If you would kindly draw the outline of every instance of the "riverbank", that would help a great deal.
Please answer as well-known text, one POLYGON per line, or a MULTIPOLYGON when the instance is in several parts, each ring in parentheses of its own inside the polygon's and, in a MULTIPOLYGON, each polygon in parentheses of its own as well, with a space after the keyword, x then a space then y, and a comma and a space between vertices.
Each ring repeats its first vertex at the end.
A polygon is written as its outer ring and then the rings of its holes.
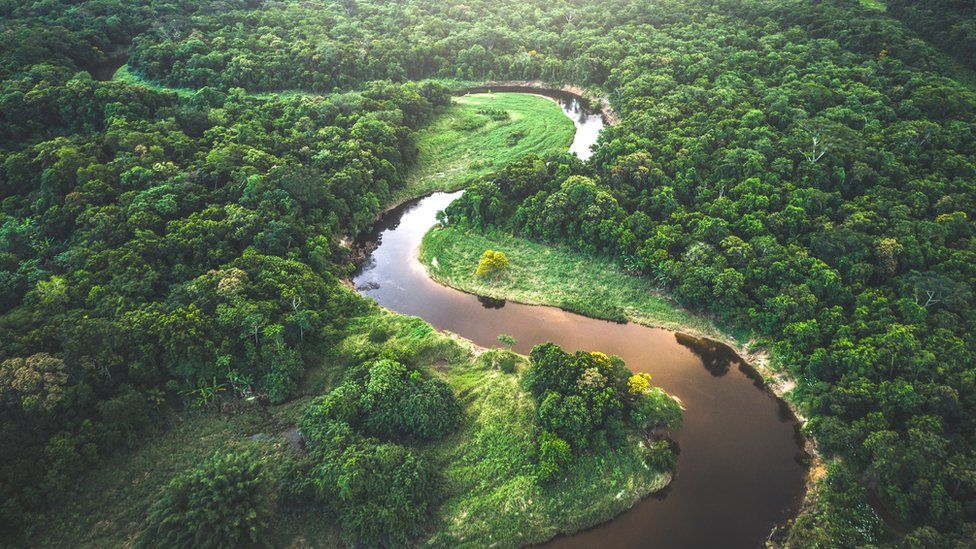
MULTIPOLYGON (((448 382, 464 406, 463 422, 458 432, 438 442, 417 447, 442 473, 446 495, 419 545, 434 547, 466 545, 512 547, 541 543, 559 534, 569 534, 605 522, 671 482, 671 471, 658 471, 645 466, 646 444, 635 432, 622 447, 603 453, 597 452, 575 458, 564 478, 546 487, 535 482, 535 403, 520 381, 527 364, 525 357, 498 350, 486 350, 462 338, 435 330, 420 318, 397 315, 371 305, 368 313, 351 321, 334 353, 306 372, 300 397, 280 405, 264 405, 232 398, 223 399, 207 409, 176 414, 168 420, 168 427, 135 451, 117 455, 82 481, 78 493, 51 517, 50 526, 33 539, 40 546, 88 545, 97 546, 126 546, 165 484, 174 475, 216 451, 254 450, 269 459, 276 477, 288 474, 288 462, 302 450, 289 441, 288 434, 306 404, 335 384, 349 366, 384 351, 399 353, 448 382), (505 372, 499 367, 500 354, 515 360, 515 371, 505 372)), ((320 508, 301 508, 279 513, 270 533, 275 546, 341 546, 338 529, 320 508)))
POLYGON ((480 93, 456 97, 426 126, 415 133, 415 140, 418 151, 417 160, 407 174, 405 186, 394 193, 392 203, 397 204, 436 191, 455 190, 480 177, 499 170, 514 160, 528 154, 546 155, 567 150, 573 139, 575 131, 573 122, 565 116, 557 103, 545 97, 521 93, 480 93))
POLYGON ((662 328, 718 341, 731 347, 749 361, 760 353, 749 347, 747 342, 720 329, 712 320, 691 313, 658 291, 648 279, 627 274, 607 258, 585 256, 567 248, 540 244, 502 232, 485 233, 451 227, 439 227, 427 233, 418 252, 419 258, 432 278, 440 283, 476 295, 534 305, 549 305, 590 317, 618 322, 633 322, 651 327, 662 328), (488 280, 477 278, 473 272, 484 249, 503 250, 510 262, 509 272, 499 278, 488 280))
MULTIPOLYGON (((534 305, 552 306, 593 318, 622 322, 632 322, 650 327, 661 328, 718 341, 730 347, 759 374, 768 390, 783 402, 802 425, 808 420, 791 397, 796 384, 788 374, 771 366, 769 353, 723 331, 712 321, 687 311, 657 291, 649 280, 627 274, 614 263, 604 258, 584 256, 567 248, 540 244, 502 232, 487 233, 450 227, 436 227, 426 234, 418 251, 418 257, 432 279, 447 286, 476 295, 534 305), (491 280, 481 279, 474 274, 481 253, 488 248, 504 252, 511 263, 506 274, 491 280)), ((814 440, 804 437, 804 449, 811 459, 808 480, 808 491, 822 474, 823 464, 814 440)))
MULTIPOLYGON (((527 304, 552 306, 593 318, 621 322, 632 322, 654 328, 661 328, 719 342, 731 348, 761 376, 767 388, 788 406, 802 426, 808 420, 791 396, 796 383, 789 374, 774 366, 767 350, 757 346, 742 334, 733 334, 718 327, 713 320, 688 311, 659 291, 648 279, 628 274, 607 258, 584 256, 569 248, 545 245, 499 231, 489 233, 451 227, 436 227, 425 235, 417 255, 432 279, 447 286, 475 295, 527 304), (477 277, 474 272, 481 254, 486 248, 504 252, 511 263, 508 272, 500 277, 488 280, 477 277)), ((805 448, 812 457, 818 455, 814 441, 805 440, 805 448)))

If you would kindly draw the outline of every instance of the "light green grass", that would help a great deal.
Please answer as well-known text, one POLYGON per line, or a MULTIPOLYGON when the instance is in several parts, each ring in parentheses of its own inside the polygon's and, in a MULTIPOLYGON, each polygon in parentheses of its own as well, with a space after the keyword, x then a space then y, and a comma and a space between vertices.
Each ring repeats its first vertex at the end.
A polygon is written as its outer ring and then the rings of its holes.
POLYGON ((430 124, 417 132, 416 138, 419 154, 414 166, 408 171, 406 186, 395 193, 394 203, 440 190, 454 190, 462 187, 473 179, 501 169, 512 161, 530 153, 541 155, 569 150, 576 128, 556 102, 542 96, 520 93, 484 93, 466 95, 454 98, 452 104, 439 113, 430 124), (486 107, 506 111, 510 115, 508 120, 494 120, 476 111, 486 107), (509 139, 516 131, 525 135, 513 144, 509 139))
MULTIPOLYGON (((175 93, 182 97, 190 97, 197 93, 198 89, 179 87, 174 87, 162 85, 146 79, 129 69, 127 64, 120 67, 113 76, 112 80, 126 83, 133 86, 138 86, 161 92, 168 92, 175 93)), ((284 91, 266 92, 246 92, 246 96, 262 99, 272 99, 278 97, 292 97, 296 96, 319 97, 322 95, 314 93, 298 90, 282 90, 284 91)))
MULTIPOLYGON (((606 521, 667 484, 671 473, 646 467, 643 441, 635 434, 623 448, 578 457, 563 480, 550 487, 540 487, 533 481, 535 425, 535 404, 530 394, 522 388, 521 375, 527 365, 524 357, 515 356, 518 365, 514 373, 505 373, 495 366, 500 355, 509 351, 479 349, 469 342, 438 332, 420 318, 397 315, 372 307, 372 312, 352 322, 336 353, 308 374, 305 392, 322 394, 325 385, 334 385, 348 367, 387 349, 447 380, 464 404, 464 419, 458 432, 441 441, 418 448, 444 473, 445 499, 430 524, 428 535, 417 543, 432 547, 510 547, 540 542, 561 533, 570 533, 606 521)), ((283 405, 263 407, 230 400, 229 409, 181 414, 167 431, 146 442, 139 450, 114 456, 81 482, 78 493, 51 514, 44 531, 35 533, 33 546, 73 546, 116 547, 129 545, 143 525, 143 521, 163 485, 177 473, 191 467, 218 450, 230 451, 248 446, 265 454, 272 464, 280 464, 293 452, 283 437, 311 397, 304 396, 283 405), (250 435, 267 433, 267 440, 251 441, 250 435)), ((334 547, 342 545, 335 524, 320 508, 280 512, 270 533, 276 547, 334 547)))
POLYGON ((449 227, 433 229, 425 235, 420 250, 420 259, 432 277, 439 282, 478 295, 532 304, 549 305, 592 317, 618 321, 631 321, 650 326, 665 328, 717 339, 729 339, 710 321, 687 311, 659 294, 648 279, 627 274, 609 259, 586 256, 567 248, 547 246, 501 232, 486 233, 449 227), (480 256, 487 249, 500 250, 507 255, 510 265, 508 271, 499 277, 485 280, 474 275, 480 256))

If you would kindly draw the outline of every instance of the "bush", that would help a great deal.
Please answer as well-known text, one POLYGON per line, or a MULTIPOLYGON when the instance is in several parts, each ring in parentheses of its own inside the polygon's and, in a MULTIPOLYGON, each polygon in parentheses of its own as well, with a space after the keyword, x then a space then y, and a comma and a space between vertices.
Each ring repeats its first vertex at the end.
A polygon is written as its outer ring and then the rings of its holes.
POLYGON ((137 541, 136 546, 150 548, 198 547, 235 547, 254 544, 268 544, 264 536, 274 512, 273 482, 263 461, 250 451, 224 454, 216 453, 191 471, 180 474, 164 487, 159 499, 150 512, 146 526, 137 541))
POLYGON ((287 469, 299 478, 286 480, 282 495, 293 505, 308 501, 319 502, 335 512, 347 541, 352 545, 375 546, 405 546, 423 530, 440 495, 435 472, 419 453, 403 445, 382 442, 365 434, 401 439, 405 437, 429 440, 441 438, 457 427, 462 407, 448 385, 439 379, 426 377, 418 370, 395 360, 381 359, 356 367, 344 382, 306 407, 297 425, 306 440, 309 452, 307 461, 287 464, 287 469))
POLYGON ((526 136, 526 132, 521 130, 517 130, 512 132, 506 137, 506 141, 509 146, 514 146, 526 136))
POLYGON ((538 460, 537 479, 542 483, 548 483, 553 481, 563 474, 571 461, 572 457, 570 445, 556 435, 548 431, 542 431, 538 438, 538 460))
POLYGON ((631 404, 630 418, 632 423, 639 428, 648 429, 656 427, 664 427, 672 430, 680 427, 682 420, 682 413, 680 405, 676 400, 660 388, 652 387, 644 394, 635 396, 631 404))
POLYGON ((497 276, 507 270, 509 265, 509 261, 504 253, 500 251, 489 250, 483 252, 476 270, 476 276, 484 278, 488 278, 497 276))
POLYGON ((478 114, 486 116, 492 120, 497 121, 504 121, 510 119, 510 115, 508 111, 491 107, 482 107, 476 111, 478 114))
POLYGON ((461 407, 450 388, 441 380, 434 378, 425 379, 419 372, 393 360, 380 360, 370 364, 360 400, 364 428, 372 434, 394 439, 405 435, 427 440, 439 439, 455 428, 461 417, 461 407))
POLYGON ((668 442, 664 440, 659 440, 651 443, 645 460, 648 466, 653 469, 659 471, 670 471, 675 467, 676 461, 676 457, 668 442))
POLYGON ((317 487, 320 501, 329 505, 337 512, 343 535, 352 544, 360 544, 367 547, 386 546, 404 546, 425 528, 434 504, 439 498, 435 474, 427 462, 414 451, 404 446, 361 438, 343 447, 323 444, 313 458, 320 461, 311 471, 312 481, 317 487))
POLYGON ((476 114, 474 115, 466 115, 468 114, 457 117, 452 124, 452 128, 459 131, 472 131, 482 127, 488 122, 488 118, 476 114))

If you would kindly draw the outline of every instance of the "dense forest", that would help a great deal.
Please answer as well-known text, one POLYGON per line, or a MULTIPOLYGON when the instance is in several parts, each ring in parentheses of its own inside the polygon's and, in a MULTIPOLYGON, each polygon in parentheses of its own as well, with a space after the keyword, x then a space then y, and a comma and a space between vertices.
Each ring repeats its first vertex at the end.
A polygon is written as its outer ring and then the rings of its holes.
POLYGON ((908 26, 918 31, 922 36, 943 48, 961 62, 972 68, 976 68, 976 4, 962 0, 889 0, 886 5, 888 12, 902 21, 908 26))
MULTIPOLYGON (((976 524, 976 317, 972 293, 976 275, 976 91, 957 75, 976 55, 972 3, 891 1, 887 13, 851 0, 680 0, 403 2, 215 0, 0 0, 0 537, 22 541, 82 476, 107 455, 141 445, 171 409, 208 405, 219 395, 284 402, 365 303, 341 283, 352 267, 342 240, 367 229, 399 188, 416 154, 413 136, 449 98, 454 82, 513 79, 577 84, 607 94, 621 122, 605 130, 591 160, 529 157, 477 182, 447 212, 448 223, 501 230, 607 257, 654 281, 683 305, 754 333, 798 382, 794 397, 811 419, 806 430, 833 461, 815 504, 796 521, 788 542, 797 547, 855 546, 881 542, 880 526, 864 502, 866 485, 904 528, 906 547, 965 546, 976 524), (127 55, 129 70, 148 84, 95 80, 89 75, 127 55)), ((390 357, 365 363, 302 417, 311 457, 319 479, 341 480, 349 463, 383 463, 394 480, 375 479, 356 496, 374 498, 384 484, 407 477, 416 494, 389 494, 394 522, 378 532, 336 483, 288 487, 297 498, 329 498, 353 540, 398 545, 416 533, 437 484, 409 447, 388 442, 388 427, 421 439, 447 436, 457 413, 443 387, 390 357), (426 406, 445 406, 414 424, 390 411, 406 404, 379 400, 369 409, 343 404, 385 375, 426 406)), ((618 388, 588 400, 559 393, 559 381, 538 379, 531 387, 540 404, 545 466, 555 469, 590 443, 585 432, 615 432, 623 422, 649 423, 618 388), (596 405, 586 426, 560 423, 564 407, 596 405)), ((172 485, 147 526, 147 546, 163 520, 181 520, 186 502, 212 475, 248 478, 255 516, 264 514, 271 487, 251 456, 214 458, 172 485)), ((547 347, 532 358, 596 370, 616 384, 625 379, 593 355, 569 358, 547 347)))

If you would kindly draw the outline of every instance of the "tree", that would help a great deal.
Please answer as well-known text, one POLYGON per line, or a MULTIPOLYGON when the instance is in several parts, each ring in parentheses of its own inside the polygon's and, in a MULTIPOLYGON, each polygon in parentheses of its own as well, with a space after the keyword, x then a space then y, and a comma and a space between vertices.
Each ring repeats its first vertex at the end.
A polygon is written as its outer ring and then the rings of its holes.
POLYGON ((644 395, 648 393, 651 387, 650 380, 651 382, 651 375, 643 372, 641 372, 631 376, 627 381, 628 391, 630 395, 644 395))
POLYGON ((273 481, 263 459, 249 450, 225 453, 218 452, 190 471, 179 474, 163 488, 159 498, 151 510, 145 527, 137 539, 136 546, 150 548, 181 547, 235 547, 243 545, 259 545, 269 543, 266 534, 275 511, 274 506, 273 481))
POLYGON ((41 411, 52 412, 64 398, 68 380, 67 368, 62 360, 47 353, 39 353, 26 358, 9 358, 0 365, 0 397, 9 404, 18 406, 27 412, 41 411))
POLYGON ((483 278, 494 278, 504 273, 508 268, 509 262, 504 252, 491 250, 490 249, 483 252, 476 270, 476 276, 483 278))

